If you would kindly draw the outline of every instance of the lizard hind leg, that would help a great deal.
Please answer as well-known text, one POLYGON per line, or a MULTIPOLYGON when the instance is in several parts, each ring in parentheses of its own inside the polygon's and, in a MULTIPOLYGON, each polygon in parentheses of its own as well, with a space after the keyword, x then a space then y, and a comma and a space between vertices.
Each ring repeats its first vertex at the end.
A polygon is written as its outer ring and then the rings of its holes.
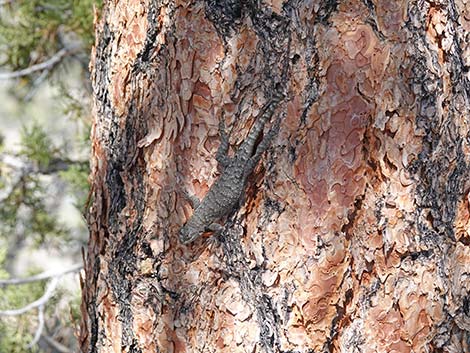
POLYGON ((181 189, 184 196, 191 204, 194 210, 199 207, 199 206, 201 202, 197 196, 191 193, 185 189, 181 189))
POLYGON ((207 228, 207 230, 209 230, 217 234, 223 233, 222 232, 224 228, 223 226, 217 223, 211 223, 207 228))
POLYGON ((267 149, 270 145, 275 136, 277 135, 280 129, 280 125, 282 118, 285 115, 283 114, 277 117, 273 125, 258 145, 255 153, 250 159, 245 167, 245 175, 247 176, 251 173, 258 163, 262 155, 267 149))
POLYGON ((184 183, 182 179, 182 176, 178 173, 177 177, 176 178, 177 182, 177 186, 181 193, 183 194, 184 198, 190 202, 192 207, 194 210, 199 207, 200 203, 201 202, 197 196, 189 192, 187 188, 184 185, 184 183))

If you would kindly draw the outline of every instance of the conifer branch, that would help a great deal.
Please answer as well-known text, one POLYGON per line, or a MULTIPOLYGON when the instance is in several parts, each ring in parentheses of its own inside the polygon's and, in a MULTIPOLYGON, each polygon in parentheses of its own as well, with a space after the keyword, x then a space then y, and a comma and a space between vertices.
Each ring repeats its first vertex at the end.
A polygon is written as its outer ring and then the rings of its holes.
POLYGON ((24 69, 19 70, 11 72, 6 72, 0 73, 0 80, 4 80, 17 78, 29 75, 36 72, 44 70, 49 70, 59 63, 63 58, 69 55, 73 52, 76 47, 72 48, 64 48, 59 51, 47 60, 38 64, 33 65, 24 69))
POLYGON ((72 272, 77 272, 83 268, 83 264, 79 263, 80 264, 75 264, 68 268, 64 269, 60 271, 46 271, 36 275, 26 278, 22 278, 0 279, 0 287, 8 285, 13 285, 24 284, 43 280, 51 278, 56 278, 72 272))

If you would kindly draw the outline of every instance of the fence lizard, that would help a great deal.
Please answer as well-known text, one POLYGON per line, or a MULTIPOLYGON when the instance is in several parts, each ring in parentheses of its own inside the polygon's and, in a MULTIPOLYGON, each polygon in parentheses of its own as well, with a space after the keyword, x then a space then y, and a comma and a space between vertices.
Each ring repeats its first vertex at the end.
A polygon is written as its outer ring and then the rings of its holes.
POLYGON ((272 96, 264 105, 259 115, 253 124, 247 136, 233 156, 229 157, 228 153, 229 147, 229 139, 225 130, 225 124, 223 115, 219 123, 220 144, 216 156, 221 172, 219 177, 210 188, 201 202, 194 196, 189 196, 194 210, 192 215, 179 231, 179 238, 182 243, 187 244, 195 240, 206 231, 220 232, 223 227, 216 222, 228 214, 242 202, 247 180, 280 128, 281 115, 278 115, 270 129, 256 146, 256 142, 261 135, 267 122, 271 120, 279 104, 286 96, 287 76, 289 69, 289 59, 291 40, 290 31, 288 31, 287 52, 281 75, 281 82, 274 85, 272 96))
POLYGON ((221 174, 211 187, 201 202, 194 196, 189 196, 194 208, 194 212, 184 226, 180 229, 179 234, 180 241, 185 244, 189 243, 195 240, 206 231, 220 231, 222 227, 216 222, 229 213, 239 204, 243 197, 247 180, 249 176, 255 168, 263 154, 280 129, 281 115, 277 117, 273 125, 257 146, 255 145, 267 122, 273 115, 279 103, 284 97, 283 93, 275 92, 273 96, 264 106, 259 117, 253 124, 246 138, 241 144, 233 157, 228 157, 229 139, 225 130, 224 118, 220 119, 219 128, 221 141, 216 156, 217 161, 221 169, 221 174))

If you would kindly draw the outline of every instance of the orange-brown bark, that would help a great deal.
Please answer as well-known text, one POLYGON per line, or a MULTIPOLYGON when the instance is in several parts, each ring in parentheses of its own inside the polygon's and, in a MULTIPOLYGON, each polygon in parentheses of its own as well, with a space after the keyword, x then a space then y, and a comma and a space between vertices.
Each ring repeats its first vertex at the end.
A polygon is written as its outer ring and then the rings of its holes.
POLYGON ((93 128, 93 197, 89 215, 90 237, 83 290, 82 351, 90 352, 468 352, 470 324, 469 144, 470 88, 469 68, 470 5, 461 0, 432 1, 271 1, 259 2, 205 1, 107 1, 102 18, 97 24, 97 41, 92 58, 96 117, 93 128), (279 135, 250 179, 243 204, 224 220, 225 230, 221 235, 207 235, 186 247, 179 242, 177 232, 193 212, 182 192, 184 188, 202 198, 219 174, 215 157, 219 141, 217 126, 224 113, 234 151, 246 135, 279 76, 288 35, 291 39, 288 101, 279 107, 277 114, 285 114, 279 135))

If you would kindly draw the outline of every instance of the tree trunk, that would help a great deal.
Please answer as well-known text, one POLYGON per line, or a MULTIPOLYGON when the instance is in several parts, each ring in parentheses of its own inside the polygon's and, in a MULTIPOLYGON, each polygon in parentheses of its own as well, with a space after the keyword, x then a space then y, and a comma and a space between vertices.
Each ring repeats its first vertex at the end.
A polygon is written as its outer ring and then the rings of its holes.
POLYGON ((460 0, 424 1, 359 0, 343 1, 162 1, 108 1, 97 25, 97 39, 91 62, 96 114, 92 132, 92 198, 88 217, 90 236, 83 287, 83 319, 80 338, 84 352, 470 352, 469 115, 470 3, 460 0), (193 212, 184 190, 202 199, 221 172, 215 158, 220 139, 217 124, 223 118, 230 135, 230 155, 234 155, 278 87, 286 87, 286 95, 265 128, 265 135, 279 115, 282 119, 280 131, 249 178, 239 205, 218 222, 225 228, 220 234, 208 232, 191 244, 182 245, 177 233, 193 212), (288 63, 288 78, 281 76, 288 63))

